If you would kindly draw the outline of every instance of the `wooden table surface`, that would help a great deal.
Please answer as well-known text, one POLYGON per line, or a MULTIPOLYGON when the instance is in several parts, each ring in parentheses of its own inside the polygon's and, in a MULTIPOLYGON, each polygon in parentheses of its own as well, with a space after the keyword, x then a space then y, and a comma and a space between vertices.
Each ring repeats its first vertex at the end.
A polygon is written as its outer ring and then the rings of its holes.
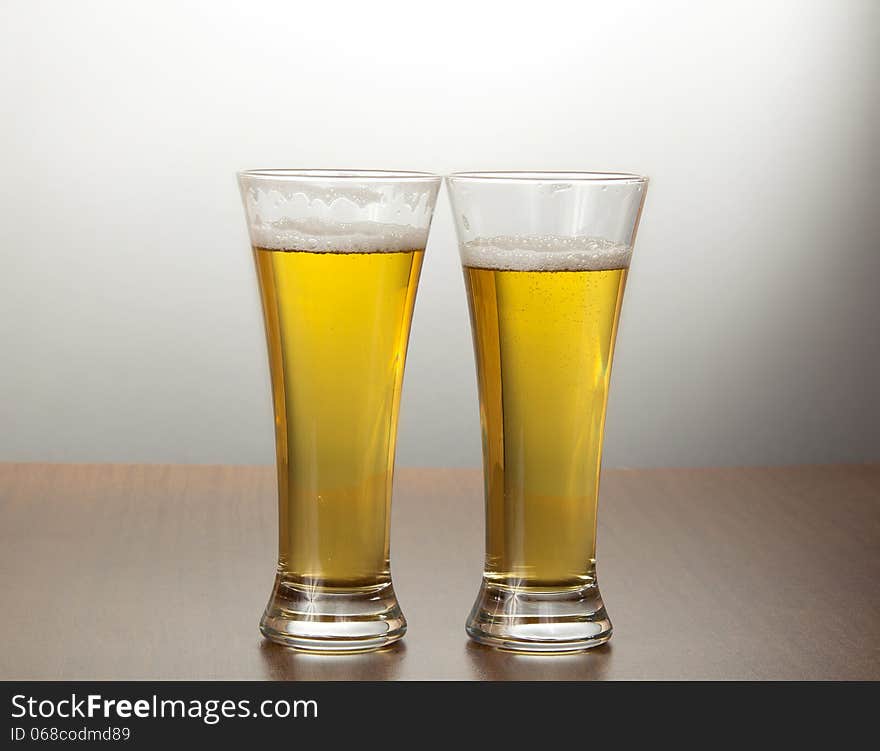
POLYGON ((480 474, 474 470, 402 469, 396 477, 392 532, 392 564, 396 589, 410 627, 404 642, 384 652, 353 656, 312 656, 263 642, 256 627, 272 583, 275 551, 274 471, 267 467, 4 464, 0 472, 0 679, 529 679, 880 679, 880 465, 729 469, 608 471, 603 478, 599 528, 599 582, 616 630, 610 644, 578 656, 523 656, 502 653, 468 642, 462 626, 480 582, 483 528, 480 474))

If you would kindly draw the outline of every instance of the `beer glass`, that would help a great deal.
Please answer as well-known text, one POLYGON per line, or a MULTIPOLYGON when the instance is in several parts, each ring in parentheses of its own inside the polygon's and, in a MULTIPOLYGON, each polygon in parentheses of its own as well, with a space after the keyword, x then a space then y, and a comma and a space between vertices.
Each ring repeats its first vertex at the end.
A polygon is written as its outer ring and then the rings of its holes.
POLYGON ((576 652, 607 642, 613 631, 596 582, 596 517, 604 422, 615 336, 630 259, 648 182, 644 177, 629 174, 502 172, 454 174, 447 179, 456 225, 470 311, 477 372, 482 432, 486 523, 484 573, 481 588, 465 629, 475 641, 510 650, 536 652, 576 652))
POLYGON ((407 626, 395 595, 390 574, 389 523, 398 411, 410 325, 426 241, 441 177, 415 172, 302 170, 255 170, 238 173, 261 296, 274 402, 278 494, 279 552, 274 587, 259 628, 269 640, 310 652, 354 652, 380 648, 402 637, 407 626))

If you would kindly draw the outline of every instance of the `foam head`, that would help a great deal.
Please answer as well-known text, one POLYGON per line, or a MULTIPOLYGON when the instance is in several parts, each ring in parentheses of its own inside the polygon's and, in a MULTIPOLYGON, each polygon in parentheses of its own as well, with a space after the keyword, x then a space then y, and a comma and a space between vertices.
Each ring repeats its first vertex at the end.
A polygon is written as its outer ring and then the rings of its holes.
POLYGON ((440 179, 432 176, 398 177, 390 173, 364 173, 326 174, 321 171, 308 171, 280 176, 271 171, 242 174, 239 177, 252 245, 265 249, 339 253, 372 253, 424 249, 440 179))
POLYGON ((568 237, 549 235, 541 236, 525 235, 482 237, 460 244, 460 251, 463 265, 496 270, 531 271, 596 271, 629 268, 632 251, 631 247, 600 238, 582 236, 568 237))
POLYGON ((252 243, 257 247, 274 250, 293 250, 334 253, 364 253, 395 252, 424 249, 427 238, 427 230, 399 224, 372 222, 326 222, 313 219, 300 221, 284 220, 252 225, 250 229, 252 243))

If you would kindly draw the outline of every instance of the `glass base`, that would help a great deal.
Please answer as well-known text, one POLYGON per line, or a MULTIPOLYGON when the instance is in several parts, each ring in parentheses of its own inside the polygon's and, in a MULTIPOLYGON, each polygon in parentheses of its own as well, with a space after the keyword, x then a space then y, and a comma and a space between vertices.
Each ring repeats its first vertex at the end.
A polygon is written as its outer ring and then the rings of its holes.
POLYGON ((597 584, 593 583, 577 589, 554 590, 520 589, 490 583, 484 580, 466 625, 467 634, 477 642, 508 651, 535 653, 566 653, 583 651, 600 645, 608 641, 612 634, 612 626, 605 609, 597 584))
POLYGON ((264 637, 273 642, 307 652, 328 653, 352 653, 370 651, 385 647, 402 638, 406 630, 406 623, 390 583, 375 587, 347 590, 313 587, 277 581, 272 596, 261 619, 260 630, 264 637))

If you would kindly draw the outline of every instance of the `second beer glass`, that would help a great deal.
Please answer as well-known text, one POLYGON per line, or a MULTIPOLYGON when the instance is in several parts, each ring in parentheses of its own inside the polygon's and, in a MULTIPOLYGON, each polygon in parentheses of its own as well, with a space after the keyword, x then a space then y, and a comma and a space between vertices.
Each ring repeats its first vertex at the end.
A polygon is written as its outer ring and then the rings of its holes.
POLYGON ((389 521, 399 401, 410 326, 424 250, 441 178, 423 173, 309 170, 255 170, 238 174, 260 287, 272 383, 276 434, 279 525, 279 554, 274 588, 259 628, 268 639, 304 650, 348 652, 380 648, 400 638, 407 628, 392 587, 389 554, 389 521))
POLYGON ((466 626, 469 635, 478 642, 517 651, 578 651, 606 642, 612 630, 597 584, 595 562, 597 505, 604 422, 615 336, 631 254, 648 180, 629 174, 508 172, 504 173, 461 173, 448 178, 469 302, 477 369, 483 441, 486 530, 485 568, 481 589, 466 626))

